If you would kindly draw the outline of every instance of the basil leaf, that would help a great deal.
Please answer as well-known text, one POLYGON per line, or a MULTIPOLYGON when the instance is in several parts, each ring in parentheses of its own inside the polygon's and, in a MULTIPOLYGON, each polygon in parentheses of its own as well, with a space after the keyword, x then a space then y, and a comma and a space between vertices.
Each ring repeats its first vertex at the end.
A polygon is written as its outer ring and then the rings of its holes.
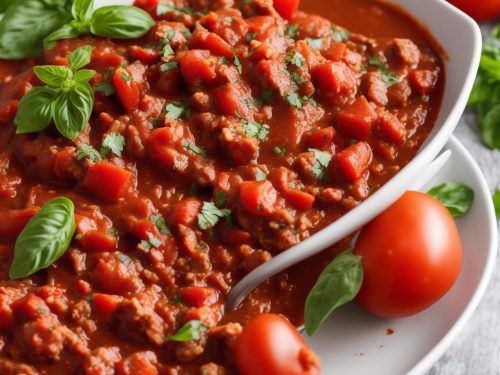
POLYGON ((363 271, 361 257, 354 255, 352 249, 348 249, 336 257, 325 269, 320 275, 316 283, 310 292, 306 300, 304 315, 306 332, 310 336, 314 335, 318 328, 335 309, 344 304, 354 299, 358 293, 361 287, 363 279, 363 271))
POLYGON ((40 80, 50 86, 54 86, 58 88, 67 80, 72 78, 72 74, 70 70, 63 66, 47 65, 43 66, 35 66, 34 71, 40 80))
POLYGON ((482 139, 485 144, 489 147, 493 149, 500 149, 500 104, 496 104, 483 116, 479 116, 479 125, 482 139))
POLYGON ((492 197, 495 209, 496 215, 498 217, 500 217, 500 190, 497 190, 493 195, 493 197, 492 197))
POLYGON ((14 121, 17 127, 16 133, 19 134, 29 133, 42 131, 49 126, 52 118, 53 109, 53 105, 59 91, 44 87, 34 87, 21 99, 17 113, 14 121))
POLYGON ((68 55, 67 59, 70 66, 73 72, 89 64, 91 60, 92 47, 88 45, 76 49, 68 55))
POLYGON ((76 72, 74 76, 74 80, 78 82, 87 82, 91 80, 92 78, 96 73, 94 70, 83 69, 76 72))
POLYGON ((130 6, 107 6, 98 9, 92 14, 90 29, 91 33, 95 35, 116 38, 129 39, 142 37, 155 23, 152 17, 146 12, 136 7, 130 6))
POLYGON ((469 187, 462 183, 446 182, 435 187, 428 191, 429 195, 433 196, 441 202, 449 211, 453 218, 459 218, 465 215, 472 205, 474 198, 474 191, 469 187))
POLYGON ((0 23, 0 58, 5 59, 21 59, 38 53, 42 48, 42 39, 69 21, 70 15, 68 11, 62 7, 50 4, 48 1, 32 0, 18 0, 8 9, 0 23))
POLYGON ((63 26, 46 37, 43 41, 43 46, 45 50, 49 50, 49 49, 53 48, 56 42, 61 39, 70 39, 75 38, 81 35, 82 31, 78 28, 74 26, 74 22, 70 22, 70 23, 63 26))
POLYGON ((2 0, 2 2, 0 4, 0 13, 5 13, 8 9, 16 0, 2 0))
POLYGON ((62 135, 71 140, 74 141, 80 134, 89 121, 93 108, 94 98, 92 89, 88 83, 77 82, 72 90, 59 95, 54 104, 54 121, 57 128, 62 135))
POLYGON ((82 21, 90 20, 94 6, 94 0, 75 0, 72 7, 72 14, 75 19, 82 21))
POLYGON ((203 333, 208 330, 208 326, 204 325, 198 320, 191 320, 182 327, 174 334, 168 336, 168 339, 179 342, 183 342, 201 339, 203 333))
POLYGON ((44 205, 40 211, 30 220, 18 237, 15 244, 14 258, 9 271, 9 278, 16 279, 27 277, 40 270, 48 267, 61 257, 68 248, 75 230, 74 205, 68 198, 61 197, 53 199, 44 205))

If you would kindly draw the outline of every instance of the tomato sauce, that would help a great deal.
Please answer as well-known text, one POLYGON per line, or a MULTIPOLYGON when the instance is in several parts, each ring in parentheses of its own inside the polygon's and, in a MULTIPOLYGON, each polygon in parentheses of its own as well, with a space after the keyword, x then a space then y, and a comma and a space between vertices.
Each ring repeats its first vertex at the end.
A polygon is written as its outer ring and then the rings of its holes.
POLYGON ((290 22, 284 21, 266 1, 191 1, 176 1, 194 9, 193 15, 173 10, 162 15, 144 39, 125 41, 86 37, 61 41, 38 60, 0 63, 0 353, 0 374, 206 374, 237 373, 232 358, 232 344, 247 320, 262 312, 282 313, 298 326, 302 323, 304 301, 317 276, 334 255, 349 246, 349 239, 266 282, 250 295, 239 310, 227 313, 223 306, 231 287, 252 269, 325 227, 370 196, 410 161, 433 128, 440 106, 446 77, 438 46, 428 32, 400 10, 372 0, 303 1, 300 12, 290 22), (38 134, 16 135, 14 121, 19 101, 32 87, 42 85, 33 73, 33 65, 62 65, 70 52, 83 45, 93 46, 90 68, 97 72, 90 82, 96 95, 91 123, 73 143, 60 135, 52 126, 38 134), (26 223, 49 199, 65 195, 75 204, 76 232, 68 252, 52 266, 15 282, 8 277, 16 238, 26 223), (122 135, 125 144, 121 155, 111 152, 93 161, 85 146, 98 151, 109 135, 122 135), (181 341, 170 339, 184 324, 195 321, 206 327, 200 339, 181 341))

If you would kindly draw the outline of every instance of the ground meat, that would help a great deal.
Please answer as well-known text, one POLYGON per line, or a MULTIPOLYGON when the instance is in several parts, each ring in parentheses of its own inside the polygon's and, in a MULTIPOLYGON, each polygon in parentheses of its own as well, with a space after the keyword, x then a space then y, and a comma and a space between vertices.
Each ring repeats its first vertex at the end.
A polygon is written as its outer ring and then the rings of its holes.
POLYGON ((365 92, 366 98, 371 101, 380 106, 386 106, 388 103, 387 90, 387 86, 385 82, 381 79, 378 73, 374 72, 369 72, 364 76, 365 92))
POLYGON ((83 364, 83 368, 86 375, 114 375, 115 373, 114 369, 116 364, 121 360, 120 351, 119 347, 100 347, 93 350, 85 359, 83 364))
POLYGON ((396 38, 393 42, 393 49, 396 56, 402 64, 410 66, 418 64, 420 57, 420 51, 413 41, 408 39, 404 39, 396 38))

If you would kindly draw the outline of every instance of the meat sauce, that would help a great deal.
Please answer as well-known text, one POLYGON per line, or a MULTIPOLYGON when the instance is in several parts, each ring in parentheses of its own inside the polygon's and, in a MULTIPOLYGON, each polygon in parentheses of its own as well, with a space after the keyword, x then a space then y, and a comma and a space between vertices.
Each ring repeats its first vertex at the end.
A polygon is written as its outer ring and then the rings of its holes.
POLYGON ((249 271, 328 225, 371 195, 411 160, 434 126, 442 98, 445 76, 438 46, 425 30, 396 8, 369 0, 306 1, 293 21, 284 21, 267 1, 195 0, 175 2, 194 9, 194 13, 170 11, 158 17, 158 23, 140 40, 122 41, 86 37, 61 41, 38 60, 0 63, 0 374, 237 374, 231 355, 232 343, 248 319, 262 312, 282 313, 298 326, 302 322, 304 299, 323 267, 348 244, 348 240, 271 279, 252 293, 237 312, 225 312, 224 303, 229 290, 249 271), (64 65, 69 52, 85 44, 94 47, 89 68, 97 71, 91 83, 95 91, 95 104, 90 124, 74 143, 62 137, 52 128, 36 134, 16 135, 13 121, 20 98, 32 87, 41 84, 31 70, 34 65, 64 65), (16 236, 44 203, 57 196, 67 196, 75 205, 76 232, 68 252, 50 267, 22 280, 8 280, 16 236), (110 152, 101 161, 81 154, 83 144, 99 150, 105 137, 119 133, 126 140, 121 158, 110 152), (208 327, 199 340, 179 342, 168 338, 189 321, 199 321, 208 327), (173 51, 163 53, 167 43, 173 51))

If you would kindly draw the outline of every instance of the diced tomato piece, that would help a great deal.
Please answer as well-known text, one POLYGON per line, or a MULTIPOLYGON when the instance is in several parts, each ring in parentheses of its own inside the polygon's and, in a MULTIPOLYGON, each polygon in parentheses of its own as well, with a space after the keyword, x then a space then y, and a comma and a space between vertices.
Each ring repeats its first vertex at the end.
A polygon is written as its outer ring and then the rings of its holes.
POLYGON ((270 181, 267 180, 263 181, 245 181, 241 183, 239 196, 242 206, 247 210, 257 216, 268 216, 273 214, 275 210, 274 206, 277 200, 277 192, 270 181))
POLYGON ((124 360, 118 363, 116 366, 117 375, 156 375, 159 373, 158 370, 154 364, 157 362, 156 356, 153 352, 147 351, 149 352, 138 352, 131 355, 124 360))
POLYGON ((424 95, 429 93, 434 88, 437 81, 438 75, 437 73, 432 71, 426 70, 412 70, 409 75, 409 79, 412 86, 420 95, 424 95))
POLYGON ((135 60, 139 60, 141 63, 146 64, 152 64, 159 60, 159 52, 150 48, 144 48, 139 46, 133 45, 135 46, 131 46, 129 50, 131 55, 135 60))
POLYGON ((289 21, 293 19, 298 9, 300 0, 273 0, 273 5, 276 10, 284 19, 289 20, 289 21))
POLYGON ((332 144, 335 133, 334 127, 328 127, 320 129, 314 131, 309 134, 306 140, 306 145, 310 148, 314 148, 322 150, 329 149, 332 144))
POLYGON ((115 88, 117 94, 126 110, 130 113, 137 109, 139 104, 139 88, 137 84, 134 80, 131 74, 122 68, 118 68, 115 72, 113 78, 113 84, 115 88))
POLYGON ((251 237, 249 232, 232 228, 229 228, 227 225, 217 226, 217 233, 218 237, 222 242, 227 244, 231 246, 239 246, 245 244, 251 244, 251 237))
POLYGON ((121 55, 115 52, 110 52, 106 49, 97 49, 97 48, 93 50, 91 65, 92 68, 100 70, 103 70, 111 67, 116 68, 120 67, 125 62, 125 58, 121 55))
POLYGON ((126 221, 127 228, 128 232, 129 232, 137 238, 143 240, 148 240, 151 236, 158 237, 158 231, 155 223, 154 223, 149 219, 137 219, 132 217, 131 219, 126 221))
POLYGON ((323 53, 325 57, 332 61, 334 61, 338 62, 342 61, 347 48, 346 44, 344 43, 332 43, 330 47, 325 51, 323 53))
POLYGON ((116 237, 108 233, 96 230, 95 230, 84 233, 79 241, 80 247, 84 250, 88 252, 113 252, 116 248, 117 242, 116 237))
POLYGON ((37 207, 30 208, 18 210, 11 210, 0 212, 0 236, 5 237, 15 237, 19 235, 26 225, 31 218, 38 212, 39 208, 37 207))
POLYGON ((342 95, 345 96, 353 97, 357 90, 356 78, 353 71, 345 64, 341 62, 330 62, 318 65, 312 69, 312 76, 319 89, 326 94, 342 95))
POLYGON ((357 140, 365 140, 370 136, 372 127, 377 119, 377 115, 375 111, 363 95, 362 97, 357 98, 355 102, 350 105, 343 108, 339 113, 337 119, 337 129, 343 134, 357 140))
POLYGON ((216 78, 216 74, 215 67, 209 59, 210 53, 208 50, 189 50, 181 56, 179 61, 181 73, 189 85, 193 85, 200 81, 203 82, 209 82, 216 78))
POLYGON ((230 59, 234 57, 233 51, 229 44, 216 34, 211 32, 209 32, 201 27, 197 27, 189 41, 189 49, 202 49, 209 50, 213 54, 217 56, 221 56, 230 59))
POLYGON ((377 123, 379 131, 390 141, 397 144, 400 144, 404 142, 406 138, 406 134, 405 125, 395 116, 387 112, 380 115, 377 123))
POLYGON ((218 297, 217 293, 214 289, 205 287, 185 287, 180 292, 180 296, 184 302, 188 305, 193 307, 197 307, 208 306, 213 304, 217 301, 218 297))
POLYGON ((353 182, 360 178, 366 171, 372 159, 372 151, 370 145, 365 142, 360 142, 343 150, 335 156, 334 163, 335 167, 343 179, 349 182, 353 182))
POLYGON ((33 319, 40 315, 50 313, 50 310, 45 301, 41 298, 33 294, 28 294, 28 295, 16 301, 12 305, 12 310, 15 317, 21 317, 24 319, 33 319))
POLYGON ((115 202, 122 198, 126 195, 128 188, 132 185, 133 179, 133 174, 129 171, 105 161, 101 161, 91 165, 88 169, 85 178, 81 184, 81 188, 94 195, 94 196, 107 202, 115 202))
POLYGON ((243 90, 240 84, 234 83, 229 83, 223 86, 219 86, 214 93, 217 105, 221 113, 228 115, 238 115, 246 119, 251 119, 253 106, 249 107, 247 103, 253 103, 247 92, 243 90))
POLYGON ((118 307, 122 299, 121 297, 115 295, 96 293, 92 297, 92 309, 101 319, 105 320, 109 320, 118 307))
POLYGON ((313 195, 298 190, 290 189, 291 190, 286 190, 283 194, 286 200, 295 208, 301 211, 306 211, 310 209, 314 203, 315 199, 313 195))
POLYGON ((198 215, 201 211, 202 203, 199 199, 193 198, 187 198, 177 203, 173 206, 171 211, 168 217, 168 222, 174 225, 181 224, 187 226, 193 226, 197 221, 198 215))

